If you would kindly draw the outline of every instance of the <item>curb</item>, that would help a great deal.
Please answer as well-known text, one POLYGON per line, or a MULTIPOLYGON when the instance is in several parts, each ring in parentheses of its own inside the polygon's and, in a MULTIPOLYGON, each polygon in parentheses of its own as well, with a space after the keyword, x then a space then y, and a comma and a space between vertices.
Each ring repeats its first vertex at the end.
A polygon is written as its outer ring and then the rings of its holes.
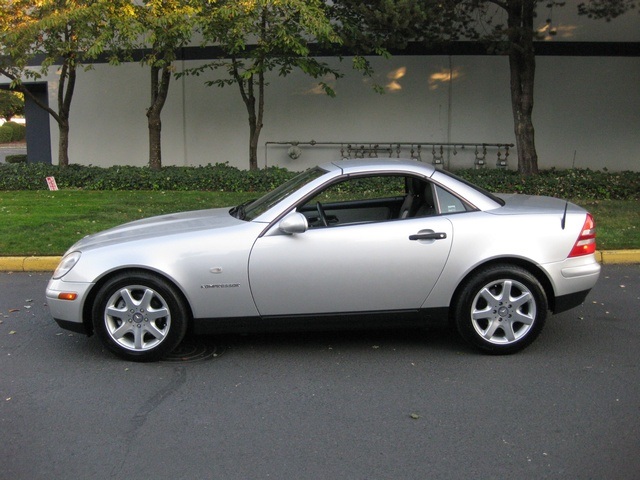
MULTIPOLYGON (((0 272, 53 272, 62 258, 61 256, 31 256, 27 257, 0 257, 0 272)), ((599 263, 608 265, 615 264, 640 264, 640 249, 638 250, 608 250, 596 252, 596 258, 599 263)))
POLYGON ((596 257, 601 264, 631 264, 640 263, 640 250, 605 250, 605 251, 596 251, 596 257))
POLYGON ((32 256, 28 257, 0 257, 0 271, 11 272, 53 272, 60 261, 62 257, 58 256, 32 256))

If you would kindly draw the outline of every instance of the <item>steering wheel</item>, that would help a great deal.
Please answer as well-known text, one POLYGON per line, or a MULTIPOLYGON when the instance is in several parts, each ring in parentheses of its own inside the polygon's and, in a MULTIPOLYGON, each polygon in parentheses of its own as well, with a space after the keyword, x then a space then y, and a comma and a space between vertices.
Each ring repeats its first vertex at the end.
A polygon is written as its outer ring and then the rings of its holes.
POLYGON ((328 225, 328 223, 326 214, 322 205, 320 202, 317 202, 316 206, 319 217, 322 222, 322 223, 326 228, 328 225))

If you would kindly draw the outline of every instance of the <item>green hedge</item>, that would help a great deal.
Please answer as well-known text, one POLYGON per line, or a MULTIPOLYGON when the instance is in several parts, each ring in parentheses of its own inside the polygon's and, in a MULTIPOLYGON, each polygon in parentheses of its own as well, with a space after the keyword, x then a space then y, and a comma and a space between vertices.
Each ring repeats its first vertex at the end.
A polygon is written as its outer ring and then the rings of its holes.
POLYGON ((11 128, 12 130, 11 142, 17 142, 25 139, 26 135, 26 126, 15 122, 7 122, 2 126, 11 128))
POLYGON ((493 192, 518 193, 533 195, 546 195, 560 198, 579 199, 640 199, 640 172, 625 171, 621 172, 595 171, 588 169, 577 169, 561 170, 553 169, 541 171, 539 175, 524 176, 512 171, 489 169, 467 170, 455 171, 456 174, 493 192))
POLYGON ((7 155, 4 160, 8 163, 26 163, 27 161, 27 155, 25 154, 15 154, 11 155, 7 155))
MULTIPOLYGON (((271 167, 263 170, 251 171, 240 170, 227 164, 219 164, 196 167, 164 167, 159 171, 153 171, 146 167, 116 166, 105 168, 90 166, 71 165, 65 169, 45 164, 0 164, 0 190, 47 190, 46 177, 54 176, 59 189, 114 190, 175 190, 234 191, 263 192, 271 190, 296 174, 280 167, 271 167)), ((474 170, 456 170, 458 175, 492 192, 518 193, 576 199, 640 199, 640 172, 618 172, 596 171, 585 169, 557 170, 553 169, 544 171, 538 175, 525 177, 512 171, 490 169, 474 170)))
POLYGON ((15 122, 5 122, 0 128, 0 143, 17 142, 25 139, 26 133, 26 126, 15 122))
POLYGON ((296 174, 283 168, 273 167, 256 171, 243 171, 226 164, 220 164, 195 167, 164 167, 159 171, 153 171, 147 167, 117 166, 106 168, 91 166, 70 165, 65 169, 41 163, 32 164, 0 164, 0 190, 47 190, 46 177, 54 176, 59 189, 112 190, 175 190, 234 191, 263 192, 271 190, 296 174))
POLYGON ((8 143, 12 141, 13 133, 13 129, 9 126, 5 125, 1 125, 3 126, 0 126, 0 143, 8 143))

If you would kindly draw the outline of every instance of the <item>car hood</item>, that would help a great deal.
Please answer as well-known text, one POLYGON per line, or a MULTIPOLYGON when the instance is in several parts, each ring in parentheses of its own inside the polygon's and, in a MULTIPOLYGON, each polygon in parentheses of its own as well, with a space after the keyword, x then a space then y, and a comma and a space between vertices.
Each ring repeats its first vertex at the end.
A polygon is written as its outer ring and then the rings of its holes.
POLYGON ((169 214, 144 219, 131 222, 100 232, 86 236, 75 244, 70 250, 83 250, 109 244, 120 243, 148 238, 158 239, 160 237, 196 231, 218 229, 241 225, 246 223, 230 215, 228 208, 221 208, 169 214))

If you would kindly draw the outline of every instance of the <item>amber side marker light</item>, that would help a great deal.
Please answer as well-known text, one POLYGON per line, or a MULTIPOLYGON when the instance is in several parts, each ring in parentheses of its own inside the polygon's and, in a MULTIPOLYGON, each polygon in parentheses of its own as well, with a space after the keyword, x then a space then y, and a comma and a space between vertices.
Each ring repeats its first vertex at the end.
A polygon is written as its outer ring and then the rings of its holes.
POLYGON ((78 295, 77 293, 66 292, 62 292, 58 294, 58 299, 63 300, 68 300, 72 301, 76 299, 77 299, 78 295))

